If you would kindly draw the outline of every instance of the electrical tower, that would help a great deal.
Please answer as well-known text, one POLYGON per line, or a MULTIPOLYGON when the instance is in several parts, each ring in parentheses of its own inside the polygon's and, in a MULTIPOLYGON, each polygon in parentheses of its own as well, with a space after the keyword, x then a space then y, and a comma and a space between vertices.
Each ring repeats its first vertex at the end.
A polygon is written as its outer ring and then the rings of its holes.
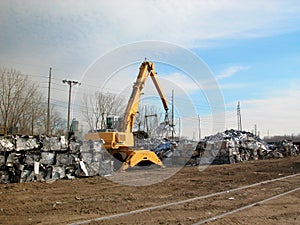
POLYGON ((200 116, 198 113, 198 141, 202 140, 201 139, 201 123, 200 116))
POLYGON ((240 103, 238 100, 237 111, 237 115, 238 129, 240 131, 242 131, 242 123, 241 112, 240 107, 240 103))

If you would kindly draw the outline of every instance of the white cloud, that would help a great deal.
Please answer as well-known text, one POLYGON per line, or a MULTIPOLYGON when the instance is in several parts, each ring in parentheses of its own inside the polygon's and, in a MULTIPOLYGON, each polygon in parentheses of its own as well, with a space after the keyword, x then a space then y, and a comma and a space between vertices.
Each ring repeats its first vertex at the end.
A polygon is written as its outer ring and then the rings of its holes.
MULTIPOLYGON (((95 59, 109 51, 122 45, 138 41, 151 40, 164 41, 180 45, 187 48, 209 47, 214 43, 220 40, 252 38, 269 36, 299 29, 300 5, 297 1, 287 0, 241 1, 237 0, 201 1, 192 0, 184 1, 179 0, 161 1, 144 1, 134 0, 130 1, 66 0, 62 1, 58 0, 48 1, 29 0, 25 2, 16 0, 1 0, 0 5, 0 27, 2 32, 0 36, 0 61, 5 65, 14 66, 26 73, 47 75, 49 67, 53 66, 53 74, 56 79, 70 78, 77 79, 95 59)), ((294 112, 298 110, 293 102, 299 99, 299 93, 294 94, 287 91, 281 96, 259 101, 243 102, 243 115, 245 126, 251 127, 255 122, 262 127, 271 127, 272 123, 276 132, 284 126, 275 126, 276 122, 271 122, 271 115, 278 120, 291 116, 292 120, 299 119, 294 112)), ((170 79, 185 91, 192 91, 200 89, 192 80, 175 73, 162 79, 162 84, 167 84, 163 79, 170 79)), ((224 79, 250 68, 245 66, 235 66, 229 68, 218 75, 218 79, 224 79)), ((201 80, 202 90, 213 89, 212 85, 201 80)), ((125 85, 125 77, 115 83, 113 87, 125 85)), ((99 77, 95 77, 95 85, 99 82, 99 77)))
POLYGON ((251 67, 247 66, 232 66, 224 70, 220 73, 217 76, 216 74, 216 79, 219 80, 227 78, 232 76, 239 72, 245 70, 247 70, 251 67))
POLYGON ((200 88, 196 82, 187 76, 177 72, 175 73, 171 73, 166 76, 162 77, 170 82, 168 83, 172 83, 176 85, 186 92, 189 92, 196 91, 200 90, 200 88))
POLYGON ((220 84, 219 86, 221 90, 229 89, 233 90, 231 89, 239 89, 249 87, 250 85, 246 83, 228 83, 226 84, 220 84))
POLYGON ((96 58, 121 45, 144 40, 154 40, 171 42, 188 48, 208 46, 215 40, 226 38, 239 38, 265 36, 276 34, 291 30, 299 29, 298 23, 300 16, 300 5, 292 1, 240 1, 236 0, 204 1, 133 1, 86 1, 80 0, 74 1, 70 0, 60 1, 39 1, 33 0, 24 2, 15 0, 5 0, 0 2, 0 26, 2 31, 0 39, 1 47, 0 59, 5 64, 13 64, 12 61, 20 64, 24 62, 31 65, 31 71, 40 72, 36 67, 41 66, 47 67, 51 66, 68 71, 80 73, 96 58))
MULTIPOLYGON (((300 105, 298 104, 300 96, 300 89, 292 86, 284 88, 279 88, 270 95, 263 99, 259 99, 241 100, 241 109, 242 117, 243 129, 250 131, 254 130, 254 125, 256 124, 262 136, 266 136, 269 129, 270 135, 295 134, 300 134, 299 120, 300 122, 300 105)), ((227 114, 226 124, 228 128, 237 128, 236 112, 229 111, 227 114)), ((231 104, 232 106, 237 104, 236 102, 231 104)))
POLYGON ((12 32, 19 40, 26 39, 32 39, 39 43, 72 46, 75 42, 77 47, 100 48, 105 51, 122 44, 142 40, 160 40, 179 44, 188 47, 194 47, 205 46, 208 40, 223 38, 239 38, 265 36, 276 34, 290 30, 299 29, 295 19, 300 18, 300 5, 292 1, 274 1, 270 0, 260 1, 240 1, 236 0, 204 1, 187 1, 183 2, 179 0, 167 1, 70 1, 36 1, 32 0, 25 3, 18 1, 1 1, 1 27, 5 27, 7 32, 12 32))

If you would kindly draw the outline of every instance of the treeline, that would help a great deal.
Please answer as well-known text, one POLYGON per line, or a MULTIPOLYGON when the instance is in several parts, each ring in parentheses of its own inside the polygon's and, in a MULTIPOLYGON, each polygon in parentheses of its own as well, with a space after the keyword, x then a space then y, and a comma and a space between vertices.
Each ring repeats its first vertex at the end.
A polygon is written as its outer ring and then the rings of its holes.
MULTIPOLYGON (((47 119, 47 106, 45 97, 41 91, 37 82, 29 79, 27 75, 21 73, 21 72, 11 68, 2 67, 0 70, 0 126, 6 127, 10 133, 14 133, 30 135, 46 133, 47 119)), ((51 107, 51 113, 50 128, 51 126, 50 134, 53 135, 61 134, 65 128, 65 122, 52 105, 51 107)))
MULTIPOLYGON (((0 69, 0 127, 4 127, 8 129, 10 134, 30 135, 47 134, 47 98, 41 90, 38 83, 30 79, 29 76, 12 68, 2 67, 0 69)), ((96 130, 106 128, 106 116, 116 116, 123 117, 127 103, 127 99, 122 96, 110 93, 99 92, 84 94, 81 100, 81 124, 87 124, 86 128, 90 130, 96 130)), ((151 136, 157 136, 157 128, 162 118, 161 110, 155 106, 143 105, 141 103, 135 119, 135 130, 141 131, 145 131, 151 136)), ((67 133, 66 120, 55 107, 51 104, 50 115, 50 131, 49 135, 56 136, 64 135, 67 133)))
POLYGON ((293 141, 300 142, 300 134, 296 135, 281 135, 268 137, 264 137, 264 141, 269 142, 280 142, 284 140, 293 141))

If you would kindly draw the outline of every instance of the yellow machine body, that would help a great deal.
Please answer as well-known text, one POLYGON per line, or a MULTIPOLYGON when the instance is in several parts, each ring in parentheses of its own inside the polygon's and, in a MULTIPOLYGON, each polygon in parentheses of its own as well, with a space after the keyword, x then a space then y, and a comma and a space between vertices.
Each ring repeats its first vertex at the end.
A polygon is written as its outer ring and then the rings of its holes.
POLYGON ((163 93, 157 78, 157 74, 155 71, 153 62, 146 61, 141 64, 139 73, 137 77, 136 81, 133 86, 133 89, 126 108, 124 117, 120 132, 114 130, 108 129, 101 131, 88 133, 83 137, 86 141, 90 140, 97 141, 102 140, 106 149, 116 158, 123 162, 121 169, 124 170, 130 167, 133 167, 139 164, 147 161, 158 165, 163 167, 162 162, 156 154, 150 150, 138 149, 134 149, 134 142, 133 131, 135 116, 138 110, 139 103, 143 88, 149 75, 151 77, 161 99, 166 113, 166 117, 167 119, 168 104, 165 96, 163 93))

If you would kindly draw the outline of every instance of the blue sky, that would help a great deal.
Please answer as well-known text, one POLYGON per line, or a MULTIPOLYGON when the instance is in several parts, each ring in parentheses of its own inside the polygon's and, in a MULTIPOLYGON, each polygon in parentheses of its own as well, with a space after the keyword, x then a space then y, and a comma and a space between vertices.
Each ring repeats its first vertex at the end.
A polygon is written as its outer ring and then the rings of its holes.
MULTIPOLYGON (((300 31, 293 31, 260 38, 249 38, 235 41, 229 40, 224 40, 222 46, 212 49, 208 51, 196 50, 213 71, 216 77, 225 77, 218 80, 227 106, 227 110, 235 110, 238 101, 241 102, 243 119, 247 127, 251 132, 251 123, 263 125, 260 130, 265 136, 268 132, 272 134, 272 130, 280 130, 280 126, 288 130, 284 123, 290 124, 290 132, 286 134, 298 133, 299 121, 300 117, 294 112, 298 112, 297 100, 299 92, 300 76, 300 69, 299 65, 300 61, 300 31), (274 115, 274 117, 268 119, 268 115, 274 115), (259 105, 254 104, 254 101, 260 102, 259 105), (253 118, 253 122, 245 116, 253 118), (265 124, 264 120, 271 120, 265 124), (261 114, 261 118, 258 118, 258 114, 261 114), (272 125, 273 120, 276 126, 272 125), (262 108, 265 103, 265 109, 262 108), (246 113, 243 117, 243 111, 246 113), (294 120, 295 126, 292 125, 294 120)), ((227 126, 236 123, 235 118, 230 117, 227 121, 227 126)), ((282 129, 281 133, 286 133, 282 129)))
POLYGON ((239 40, 232 42, 232 40, 225 40, 222 47, 215 48, 208 51, 196 49, 195 50, 210 67, 214 72, 217 77, 227 74, 226 79, 220 79, 219 82, 221 86, 225 86, 231 83, 238 86, 235 88, 240 89, 239 95, 237 95, 236 89, 224 88, 223 91, 225 99, 238 100, 251 97, 259 98, 263 98, 267 96, 269 92, 275 89, 283 89, 290 86, 290 82, 296 81, 300 76, 300 69, 299 65, 300 59, 299 55, 300 49, 299 40, 300 42, 300 31, 291 32, 267 37, 252 39, 239 40), (260 90, 248 92, 241 91, 246 87, 260 90))
MULTIPOLYGON (((158 41, 174 44, 186 49, 201 58, 211 71, 222 94, 226 111, 226 119, 222 124, 224 129, 237 128, 236 109, 237 101, 241 101, 243 128, 249 131, 253 130, 256 124, 262 136, 284 134, 299 134, 300 107, 298 103, 300 95, 300 2, 292 0, 239 1, 235 0, 203 1, 155 1, 93 1, 70 0, 60 1, 16 0, 2 0, 0 4, 0 58, 1 66, 13 67, 37 80, 46 93, 46 86, 49 67, 53 68, 53 90, 52 102, 58 105, 62 110, 66 110, 67 87, 61 83, 61 79, 83 80, 82 85, 78 90, 78 95, 97 89, 106 75, 85 77, 98 59, 119 47, 138 42, 149 41, 158 41)), ((203 88, 196 94, 191 80, 182 80, 187 75, 180 71, 157 64, 157 69, 167 90, 166 96, 170 97, 170 80, 184 91, 195 107, 190 117, 185 108, 180 114, 195 125, 197 121, 197 114, 201 115, 203 134, 210 134, 213 121, 209 113, 210 103, 205 101, 206 81, 199 81, 203 88)), ((125 87, 129 86, 136 74, 138 63, 120 72, 120 76, 129 77, 125 87)), ((186 132, 190 136, 198 130, 193 127, 186 132)), ((73 117, 79 117, 78 113, 75 109, 73 117)), ((178 57, 178 62, 185 60, 178 57)), ((116 83, 115 88, 121 89, 116 83)), ((80 105, 78 101, 73 106, 80 105)), ((157 60, 153 54, 153 61, 157 60)), ((177 95, 181 94, 179 89, 177 95)))

